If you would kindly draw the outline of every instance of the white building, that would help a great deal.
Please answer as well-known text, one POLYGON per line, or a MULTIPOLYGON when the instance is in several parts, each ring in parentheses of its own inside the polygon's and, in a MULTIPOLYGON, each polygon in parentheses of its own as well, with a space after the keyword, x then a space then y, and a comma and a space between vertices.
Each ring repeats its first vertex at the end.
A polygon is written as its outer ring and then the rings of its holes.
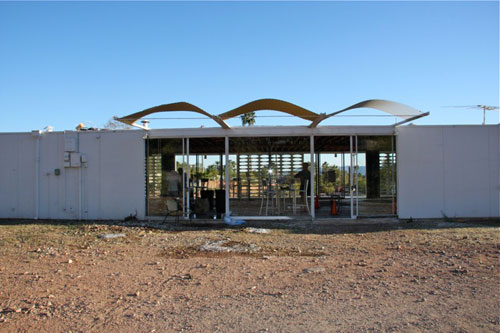
MULTIPOLYGON (((247 127, 235 128, 161 129, 69 131, 57 132, 0 133, 0 219, 60 219, 83 220, 121 219, 134 214, 139 220, 166 215, 166 200, 175 195, 186 218, 218 218, 228 209, 235 215, 257 218, 321 218, 377 216, 397 216, 401 218, 438 218, 449 217, 500 218, 500 150, 499 125, 427 126, 406 125, 386 126, 317 126, 321 120, 309 118, 314 126, 247 127), (163 190, 167 165, 184 175, 182 188, 177 195, 168 194, 163 190), (311 163, 308 195, 303 194, 293 182, 303 163, 311 163)), ((220 124, 224 116, 209 116, 220 124)), ((253 109, 280 109, 260 105, 253 109)), ((329 116, 317 115, 323 119, 329 116)))

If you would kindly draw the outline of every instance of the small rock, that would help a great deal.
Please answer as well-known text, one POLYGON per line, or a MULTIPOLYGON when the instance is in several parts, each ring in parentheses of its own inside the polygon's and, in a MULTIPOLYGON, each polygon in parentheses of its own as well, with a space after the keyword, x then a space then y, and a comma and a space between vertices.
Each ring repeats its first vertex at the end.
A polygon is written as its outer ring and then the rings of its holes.
POLYGON ((317 273, 325 271, 325 268, 321 267, 318 266, 318 267, 307 268, 303 270, 303 273, 317 273))
POLYGON ((250 233, 268 234, 271 232, 270 229, 259 228, 247 227, 249 228, 245 228, 244 231, 250 233))
POLYGON ((71 260, 70 258, 67 263, 70 264, 74 263, 73 262, 72 258, 71 260))
POLYGON ((118 238, 125 237, 125 234, 121 233, 111 233, 107 234, 102 234, 97 237, 103 239, 107 239, 118 238))

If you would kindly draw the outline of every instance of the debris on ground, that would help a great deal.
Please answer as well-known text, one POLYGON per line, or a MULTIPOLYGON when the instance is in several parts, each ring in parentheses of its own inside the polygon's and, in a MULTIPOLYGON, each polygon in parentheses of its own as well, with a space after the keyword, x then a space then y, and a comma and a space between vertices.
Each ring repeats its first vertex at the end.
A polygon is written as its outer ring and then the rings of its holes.
POLYGON ((317 267, 313 267, 304 269, 303 272, 304 273, 315 273, 324 272, 325 270, 325 268, 323 267, 319 267, 319 266, 317 267))
POLYGON ((125 237, 126 235, 122 233, 111 233, 107 234, 102 234, 97 237, 103 239, 107 239, 118 238, 125 237))
POLYGON ((246 227, 248 228, 243 229, 243 231, 251 233, 265 234, 269 234, 271 232, 270 229, 260 228, 246 227))
POLYGON ((254 244, 248 244, 236 242, 229 240, 220 240, 214 242, 210 241, 198 247, 199 251, 214 252, 234 252, 238 253, 251 252, 256 252, 260 250, 260 248, 254 244))

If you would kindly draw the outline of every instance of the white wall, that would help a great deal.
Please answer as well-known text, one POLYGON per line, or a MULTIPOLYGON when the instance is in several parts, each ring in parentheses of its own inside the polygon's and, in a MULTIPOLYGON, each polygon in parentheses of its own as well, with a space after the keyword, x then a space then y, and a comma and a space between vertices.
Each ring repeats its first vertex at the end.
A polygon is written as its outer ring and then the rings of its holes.
MULTIPOLYGON (((37 213, 36 173, 36 146, 37 138, 30 133, 0 133, 0 218, 37 218, 50 219, 121 219, 135 212, 140 220, 145 217, 145 167, 143 131, 101 131, 97 132, 68 132, 42 133, 40 137, 39 205, 37 213), (64 168, 65 137, 74 137, 78 144, 79 152, 85 155, 88 161, 82 168, 64 168), (55 175, 54 169, 61 169, 61 175, 55 175)), ((484 126, 405 126, 397 128, 398 188, 398 213, 401 218, 440 218, 444 215, 451 217, 500 217, 500 170, 499 126, 488 125, 484 126)))
POLYGON ((449 217, 499 217, 500 170, 499 126, 495 125, 480 126, 405 126, 397 128, 398 204, 398 214, 400 218, 441 218, 445 215, 449 217))
MULTIPOLYGON (((41 133, 40 138, 39 203, 38 218, 46 219, 122 219, 130 214, 137 214, 138 218, 145 218, 145 186, 144 143, 142 131, 103 131, 101 132, 65 132, 41 133), (86 157, 88 162, 80 168, 64 168, 64 138, 73 137, 77 143, 78 151, 86 157), (55 175, 55 169, 60 169, 61 175, 55 175)), ((37 218, 36 167, 36 146, 37 138, 30 133, 0 133, 0 218, 37 218)))
POLYGON ((35 191, 35 174, 34 170, 35 160, 35 140, 29 132, 22 135, 16 134, 0 134, 0 217, 11 218, 33 218, 35 215, 34 195, 35 191))

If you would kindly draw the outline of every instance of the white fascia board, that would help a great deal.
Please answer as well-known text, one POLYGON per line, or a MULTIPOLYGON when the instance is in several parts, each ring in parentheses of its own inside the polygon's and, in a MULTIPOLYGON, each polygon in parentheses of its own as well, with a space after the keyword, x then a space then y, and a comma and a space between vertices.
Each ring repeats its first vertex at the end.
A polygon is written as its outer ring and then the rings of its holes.
POLYGON ((268 136, 330 136, 353 135, 394 135, 394 126, 328 126, 316 128, 310 128, 306 126, 277 126, 269 127, 265 127, 244 127, 227 129, 217 128, 172 129, 155 129, 148 132, 148 138, 166 138, 189 137, 253 137, 257 136, 261 137, 268 136))

